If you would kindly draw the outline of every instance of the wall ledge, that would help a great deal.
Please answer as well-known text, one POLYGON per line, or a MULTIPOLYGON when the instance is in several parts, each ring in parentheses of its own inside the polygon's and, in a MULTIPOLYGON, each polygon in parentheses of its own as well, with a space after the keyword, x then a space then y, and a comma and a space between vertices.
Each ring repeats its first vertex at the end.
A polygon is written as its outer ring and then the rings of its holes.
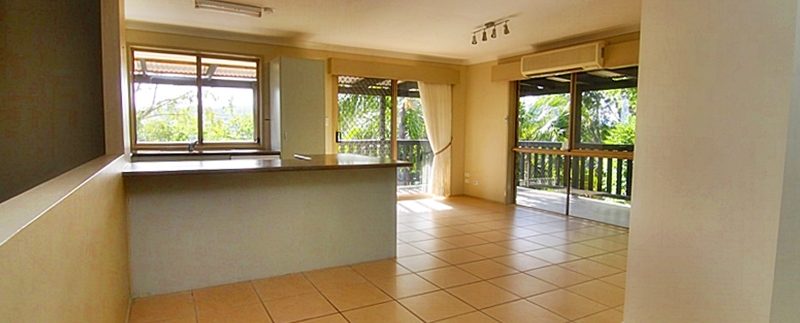
POLYGON ((0 247, 49 210, 71 195, 100 173, 113 166, 118 168, 120 173, 125 160, 123 155, 104 155, 81 165, 71 170, 41 184, 10 199, 0 203, 0 247))

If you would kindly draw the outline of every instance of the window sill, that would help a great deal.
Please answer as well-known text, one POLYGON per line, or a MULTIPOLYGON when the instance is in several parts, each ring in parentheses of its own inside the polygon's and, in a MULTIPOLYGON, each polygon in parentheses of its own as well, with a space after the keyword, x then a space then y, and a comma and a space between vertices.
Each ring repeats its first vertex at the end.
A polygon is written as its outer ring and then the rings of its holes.
POLYGON ((144 150, 134 151, 131 155, 131 161, 150 161, 173 160, 231 159, 237 159, 241 157, 260 158, 280 157, 280 151, 274 151, 250 149, 237 149, 235 150, 215 150, 195 151, 191 152, 187 151, 149 150, 144 150))

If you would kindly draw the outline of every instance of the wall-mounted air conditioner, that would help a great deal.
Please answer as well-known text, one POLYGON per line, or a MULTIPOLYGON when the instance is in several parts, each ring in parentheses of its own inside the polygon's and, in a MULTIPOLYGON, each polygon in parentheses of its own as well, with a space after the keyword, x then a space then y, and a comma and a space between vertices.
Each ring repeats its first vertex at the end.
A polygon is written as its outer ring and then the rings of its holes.
POLYGON ((603 64, 603 51, 605 44, 604 42, 595 42, 558 49, 528 55, 521 58, 521 70, 522 74, 529 78, 538 77, 544 77, 581 71, 593 70, 602 68, 603 64))

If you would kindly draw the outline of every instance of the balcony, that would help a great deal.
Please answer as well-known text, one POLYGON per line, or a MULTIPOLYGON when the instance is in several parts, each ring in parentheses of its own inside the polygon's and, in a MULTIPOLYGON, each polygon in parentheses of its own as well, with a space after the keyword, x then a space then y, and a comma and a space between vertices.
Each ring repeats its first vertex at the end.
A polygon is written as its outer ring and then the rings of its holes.
MULTIPOLYGON (((430 174, 433 157, 433 152, 428 140, 415 140, 399 139, 397 142, 397 159, 413 163, 411 167, 399 168, 397 173, 398 194, 424 194, 427 190, 426 188, 430 174)), ((391 140, 343 140, 338 143, 338 151, 341 153, 350 153, 378 157, 391 157, 391 140)))
POLYGON ((584 145, 573 151, 561 151, 562 143, 522 141, 515 150, 515 170, 516 204, 590 219, 628 227, 631 195, 632 189, 633 145, 584 145))

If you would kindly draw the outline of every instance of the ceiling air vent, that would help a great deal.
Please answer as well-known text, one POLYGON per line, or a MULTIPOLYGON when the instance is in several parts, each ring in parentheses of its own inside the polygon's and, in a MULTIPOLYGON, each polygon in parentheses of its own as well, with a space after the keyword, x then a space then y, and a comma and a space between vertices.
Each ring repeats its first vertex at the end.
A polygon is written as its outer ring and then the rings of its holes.
POLYGON ((529 78, 538 77, 543 77, 597 69, 602 68, 603 62, 603 54, 604 42, 595 42, 591 43, 574 46, 532 54, 521 58, 521 70, 522 74, 529 78))

